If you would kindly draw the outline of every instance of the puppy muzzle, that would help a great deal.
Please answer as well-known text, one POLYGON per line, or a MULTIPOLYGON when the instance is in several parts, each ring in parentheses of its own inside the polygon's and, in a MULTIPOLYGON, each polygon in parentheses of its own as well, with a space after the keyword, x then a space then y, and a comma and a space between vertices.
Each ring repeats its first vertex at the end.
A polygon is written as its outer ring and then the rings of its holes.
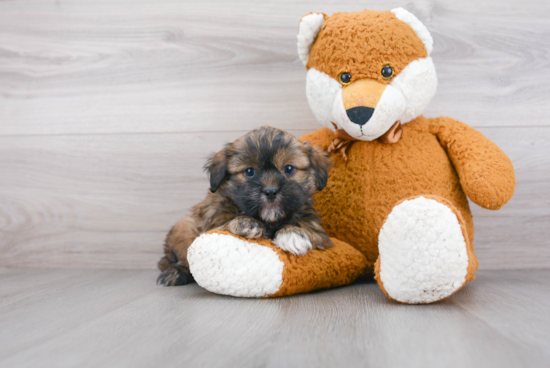
POLYGON ((262 189, 262 193, 269 201, 274 202, 276 199, 280 188, 271 186, 262 189))

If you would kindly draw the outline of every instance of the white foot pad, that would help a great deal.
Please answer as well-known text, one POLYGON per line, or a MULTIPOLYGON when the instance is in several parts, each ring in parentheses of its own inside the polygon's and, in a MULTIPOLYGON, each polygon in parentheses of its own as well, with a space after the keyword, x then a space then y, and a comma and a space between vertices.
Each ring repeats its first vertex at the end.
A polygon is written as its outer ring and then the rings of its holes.
POLYGON ((421 197, 405 201, 393 208, 380 232, 379 239, 380 267, 380 278, 389 296, 398 301, 411 304, 435 302, 449 296, 464 284, 468 266, 468 259, 465 240, 457 217, 449 207, 435 200, 421 197))
POLYGON ((198 285, 214 293, 242 297, 263 297, 278 292, 283 280, 282 275, 284 265, 275 251, 268 247, 262 246, 256 243, 252 243, 227 234, 210 233, 199 236, 192 244, 188 250, 188 260, 191 272, 198 285))

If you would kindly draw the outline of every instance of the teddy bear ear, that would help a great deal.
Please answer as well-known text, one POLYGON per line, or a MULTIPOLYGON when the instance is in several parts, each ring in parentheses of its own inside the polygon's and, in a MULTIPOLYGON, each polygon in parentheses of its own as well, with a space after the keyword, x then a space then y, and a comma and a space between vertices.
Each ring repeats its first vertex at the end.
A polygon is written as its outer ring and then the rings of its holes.
POLYGON ((306 65, 308 61, 310 54, 312 46, 316 39, 318 34, 325 23, 326 14, 322 13, 309 13, 301 19, 298 32, 297 39, 298 54, 304 65, 306 65))
POLYGON ((433 39, 429 31, 419 19, 414 15, 408 11, 402 8, 397 8, 390 11, 400 20, 404 22, 410 26, 415 32, 424 44, 429 57, 433 48, 433 39))

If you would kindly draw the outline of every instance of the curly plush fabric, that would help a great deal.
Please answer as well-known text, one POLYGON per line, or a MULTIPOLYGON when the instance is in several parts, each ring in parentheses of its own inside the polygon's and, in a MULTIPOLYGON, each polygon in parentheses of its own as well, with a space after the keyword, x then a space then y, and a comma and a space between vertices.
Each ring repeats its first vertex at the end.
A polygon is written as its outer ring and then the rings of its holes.
POLYGON ((453 119, 445 117, 441 117, 434 120, 430 127, 430 133, 437 136, 442 146, 446 149, 449 156, 454 164, 460 179, 463 190, 473 202, 484 208, 494 210, 500 209, 513 195, 515 188, 515 180, 514 169, 511 161, 499 147, 488 139, 481 133, 465 124, 453 119))
POLYGON ((270 240, 262 239, 248 240, 225 231, 212 231, 202 235, 194 241, 189 249, 188 258, 190 269, 197 283, 205 289, 220 294, 245 297, 273 297, 303 293, 315 290, 340 286, 348 284, 364 273, 367 267, 366 258, 350 245, 336 239, 332 239, 334 247, 323 250, 312 250, 304 256, 295 256, 276 247, 270 240))
POLYGON ((386 219, 380 233, 378 246, 380 253, 375 265, 375 277, 380 287, 390 298, 403 303, 429 303, 446 298, 461 288, 464 284, 473 280, 478 264, 463 216, 449 201, 437 196, 419 196, 402 201, 396 205, 386 219))
MULTIPOLYGON (((471 194, 472 199, 481 205, 494 208, 507 202, 513 194, 514 173, 509 160, 499 148, 474 129, 457 121, 445 118, 429 119, 422 116, 403 126, 403 138, 396 144, 386 144, 376 141, 355 141, 348 150, 347 163, 339 156, 332 155, 333 166, 330 172, 327 187, 316 195, 316 209, 320 211, 323 224, 329 235, 353 245, 367 257, 371 271, 378 256, 378 236, 384 221, 395 205, 405 199, 422 195, 435 195, 447 200, 461 213, 471 244, 474 233, 472 217, 463 187, 476 192, 471 194), (487 187, 495 190, 482 192, 487 187), (478 196, 486 200, 478 202, 478 196)), ((327 150, 335 135, 330 129, 322 128, 300 139, 327 150)))
POLYGON ((429 56, 423 42, 410 26, 396 17, 391 11, 379 11, 365 10, 360 12, 344 13, 336 13, 327 18, 312 48, 306 68, 314 68, 327 74, 336 80, 340 73, 347 72, 352 76, 351 82, 364 78, 369 78, 377 80, 382 83, 389 84, 390 80, 383 79, 380 72, 385 65, 389 65, 394 68, 396 74, 400 73, 412 61, 429 56))
POLYGON ((307 64, 313 42, 314 42, 317 35, 321 28, 324 24, 326 16, 324 13, 310 13, 303 17, 300 23, 299 29, 297 37, 298 50, 298 54, 305 66, 307 64))

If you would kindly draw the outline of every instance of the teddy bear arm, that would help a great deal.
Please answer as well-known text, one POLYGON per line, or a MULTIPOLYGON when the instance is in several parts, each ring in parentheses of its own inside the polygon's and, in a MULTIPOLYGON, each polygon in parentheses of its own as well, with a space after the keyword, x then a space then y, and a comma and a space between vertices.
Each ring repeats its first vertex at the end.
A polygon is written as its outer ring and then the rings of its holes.
POLYGON ((477 130, 463 123, 453 119, 443 117, 434 120, 430 127, 430 132, 436 135, 440 143, 446 150, 458 174, 464 191, 473 202, 485 208, 495 210, 499 209, 511 199, 515 189, 515 175, 512 163, 505 153, 494 143, 477 130))

